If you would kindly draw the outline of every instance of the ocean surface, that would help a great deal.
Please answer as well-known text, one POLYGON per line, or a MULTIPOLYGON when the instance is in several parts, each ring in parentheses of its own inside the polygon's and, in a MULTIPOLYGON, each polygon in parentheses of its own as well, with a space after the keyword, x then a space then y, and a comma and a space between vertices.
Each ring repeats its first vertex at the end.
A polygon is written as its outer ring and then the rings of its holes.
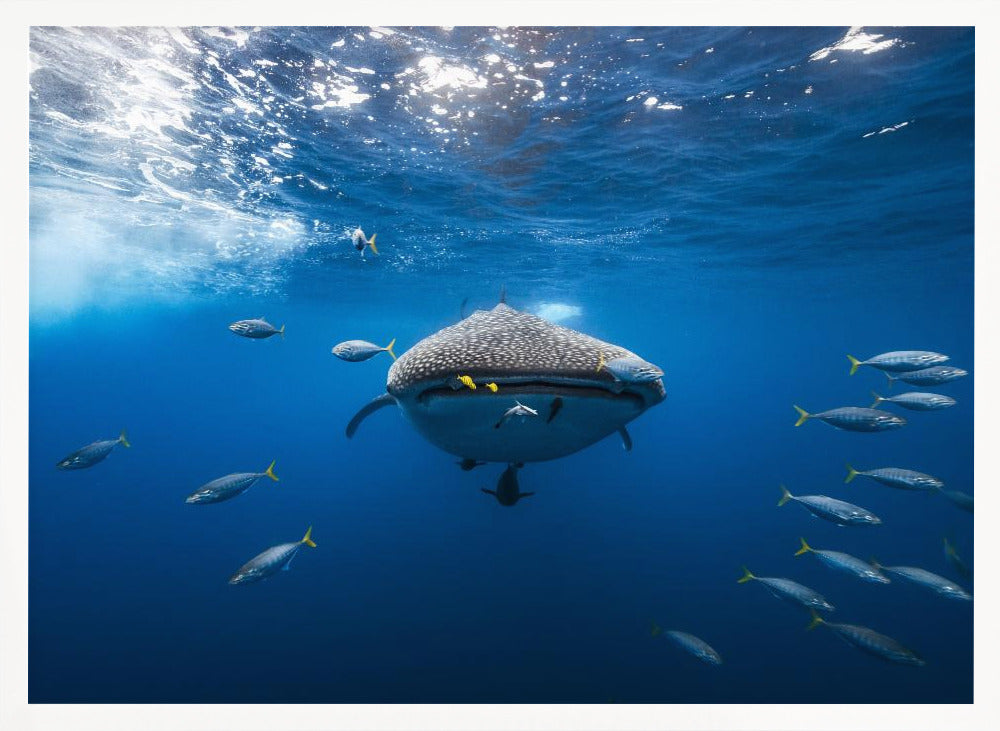
POLYGON ((869 585, 795 553, 800 541, 887 564, 923 567, 975 590, 944 558, 944 536, 973 565, 973 517, 938 494, 894 490, 860 478, 844 485, 845 466, 915 468, 973 495, 974 31, 966 28, 38 28, 30 37, 30 553, 29 694, 31 702, 970 703, 973 699, 973 608, 903 581, 869 585), (330 352, 342 340, 396 341, 397 354, 470 311, 494 307, 503 286, 509 305, 631 349, 663 369, 667 399, 630 423, 631 453, 614 435, 566 458, 524 466, 519 486, 535 494, 507 508, 491 497, 503 464, 463 471, 390 408, 371 415, 349 441, 343 430, 354 413, 385 389, 389 355, 349 364, 330 352), (900 348, 943 352, 971 375, 933 389, 958 400, 950 410, 922 413, 886 406, 909 420, 900 431, 873 434, 845 433, 813 419, 796 429, 793 403, 811 411, 868 404, 888 381, 871 367, 849 377, 848 353, 863 358, 900 348), (828 619, 872 628, 915 650, 927 665, 907 667, 864 654, 754 582, 737 585, 744 564, 758 576, 788 577, 819 591, 837 607, 828 619), (791 503, 779 508, 780 486, 858 503, 883 518, 877 527, 838 527, 791 503), (289 570, 255 585, 229 586, 231 574, 266 547, 300 539, 311 524, 317 549, 303 548, 289 570), (207 481, 232 472, 263 471, 273 459, 280 482, 264 480, 228 503, 189 506, 184 498, 207 481), (59 471, 55 463, 77 448, 124 430, 131 442, 88 470, 59 471), (724 659, 714 667, 649 632, 652 623, 705 639, 724 659), (247 340, 226 330, 230 322, 264 316, 286 336, 247 340), (378 255, 357 253, 349 237, 356 226, 377 237, 378 255))

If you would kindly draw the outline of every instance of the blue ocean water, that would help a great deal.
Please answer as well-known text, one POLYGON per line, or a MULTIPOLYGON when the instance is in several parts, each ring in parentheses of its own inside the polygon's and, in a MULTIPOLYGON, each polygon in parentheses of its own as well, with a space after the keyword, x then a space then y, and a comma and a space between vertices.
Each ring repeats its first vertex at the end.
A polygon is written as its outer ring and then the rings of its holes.
POLYGON ((902 582, 865 584, 794 553, 800 543, 931 570, 975 589, 944 560, 944 535, 973 563, 973 517, 939 495, 897 491, 860 478, 845 486, 845 464, 916 468, 972 495, 974 32, 963 28, 594 28, 34 28, 31 35, 30 209, 30 568, 29 691, 31 702, 412 702, 741 703, 972 702, 972 607, 902 582), (343 433, 352 414, 384 389, 389 356, 347 364, 329 353, 342 339, 397 340, 397 354, 475 308, 492 308, 505 285, 509 304, 633 350, 663 368, 667 399, 630 424, 631 453, 613 436, 565 459, 526 465, 519 484, 536 495, 506 508, 480 490, 495 486, 502 464, 464 472, 388 408, 368 418, 351 441, 343 433), (958 400, 951 410, 916 414, 896 433, 848 434, 812 420, 796 429, 793 407, 868 406, 887 380, 871 368, 849 378, 847 358, 900 349, 941 351, 971 376, 935 389, 958 400), (743 564, 758 575, 790 577, 823 593, 837 608, 829 620, 872 627, 920 653, 925 667, 894 665, 863 654, 756 584, 737 585, 743 564), (823 494, 861 504, 884 519, 879 527, 845 528, 813 518, 798 505, 776 506, 782 482, 795 494, 823 494), (252 586, 228 586, 229 575, 264 548, 300 538, 310 524, 318 548, 302 550, 289 571, 252 586), (273 459, 278 477, 218 506, 183 503, 199 485, 229 472, 262 471, 273 459), (90 469, 60 473, 54 464, 76 448, 124 429, 131 443, 90 469), (700 636, 722 654, 722 666, 706 665, 648 630, 653 622, 700 636), (286 337, 252 342, 226 331, 233 320, 260 316, 286 328, 286 337), (348 234, 356 227, 378 234, 379 256, 355 252, 348 234))

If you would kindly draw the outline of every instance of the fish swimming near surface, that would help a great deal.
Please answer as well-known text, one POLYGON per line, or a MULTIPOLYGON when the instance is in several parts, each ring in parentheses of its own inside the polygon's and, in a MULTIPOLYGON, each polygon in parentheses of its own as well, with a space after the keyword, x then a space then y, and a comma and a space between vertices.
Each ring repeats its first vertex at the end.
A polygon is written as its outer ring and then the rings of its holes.
POLYGON ((876 408, 882 403, 892 403, 907 409, 917 411, 928 411, 945 409, 955 405, 956 401, 952 398, 939 394, 923 392, 909 392, 889 397, 883 397, 873 391, 874 402, 871 408, 876 408))
POLYGON ((388 352, 394 361, 396 358, 393 348, 396 341, 394 337, 384 348, 367 341, 361 340, 351 340, 342 342, 333 347, 331 351, 334 355, 343 360, 351 362, 361 362, 369 359, 381 352, 388 352))
POLYGON ((847 463, 848 474, 843 482, 849 483, 857 476, 867 477, 887 486, 900 489, 922 491, 927 490, 940 489, 945 485, 942 481, 932 476, 912 470, 893 467, 887 467, 861 471, 857 470, 847 463))
POLYGON ((955 583, 943 577, 921 568, 904 566, 883 566, 875 560, 871 560, 871 565, 879 571, 901 577, 917 585, 928 589, 944 597, 959 600, 971 601, 973 597, 964 589, 955 583))
POLYGON ((515 405, 506 410, 499 420, 495 423, 494 428, 499 428, 505 423, 511 419, 516 418, 523 422, 526 417, 538 415, 538 411, 522 404, 518 401, 515 401, 515 405))
POLYGON ((232 585, 246 584, 263 580, 283 570, 289 570, 291 562, 303 545, 315 548, 316 544, 311 538, 312 525, 310 526, 302 540, 278 545, 267 549, 246 563, 230 578, 228 583, 232 585))
POLYGON ((970 513, 974 513, 974 497, 962 491, 948 490, 940 490, 941 494, 958 507, 970 513))
POLYGON ((398 405, 409 422, 432 444, 463 459, 505 463, 546 461, 572 454, 612 434, 666 397, 661 379, 627 383, 618 380, 606 369, 596 370, 601 355, 608 360, 636 355, 630 351, 499 303, 491 311, 478 310, 463 320, 420 341, 393 363, 387 377, 387 391, 360 410, 350 422, 345 433, 351 438, 364 418, 387 406, 398 405), (555 397, 563 400, 556 419, 528 419, 516 429, 495 429, 497 400, 490 391, 466 389, 456 381, 456 374, 467 374, 476 381, 496 383, 503 394, 536 411, 549 411, 555 397))
POLYGON ((736 582, 741 584, 753 581, 759 582, 767 588, 772 595, 793 604, 807 608, 831 612, 834 611, 834 606, 817 592, 796 582, 786 578, 764 577, 758 577, 753 574, 744 565, 743 569, 744 575, 736 582))
POLYGON ((258 481, 265 476, 276 482, 280 481, 273 470, 276 461, 272 461, 264 472, 256 473, 236 473, 227 475, 208 482, 186 498, 185 502, 189 504, 204 504, 221 502, 232 498, 245 492, 258 481))
POLYGON ((718 652, 703 640, 691 634, 677 630, 663 630, 653 622, 651 636, 655 637, 663 635, 670 639, 677 645, 700 660, 709 664, 716 665, 722 664, 722 659, 718 652))
POLYGON ((969 374, 966 370, 950 366, 934 366, 929 368, 902 373, 897 376, 887 375, 890 389, 895 381, 899 381, 918 386, 932 386, 950 382, 969 374))
POLYGON ((906 424, 906 420, 902 417, 886 411, 860 407, 841 407, 814 414, 810 414, 798 406, 792 405, 800 415, 794 426, 801 426, 807 419, 818 419, 838 429, 859 432, 879 432, 899 428, 906 424))
POLYGON ((56 468, 63 471, 88 468, 104 460, 119 443, 127 448, 132 446, 127 439, 125 430, 122 430, 118 438, 114 439, 97 441, 92 443, 77 450, 58 462, 56 468))
POLYGON ((823 563, 837 570, 845 572, 872 583, 890 583, 889 579, 876 568, 867 562, 845 553, 827 550, 814 549, 809 546, 804 538, 800 538, 801 548, 793 555, 798 556, 808 553, 812 553, 823 563))
POLYGON ((507 467, 500 477, 495 491, 481 488, 481 492, 492 495, 496 498, 497 502, 504 506, 513 506, 521 499, 536 494, 533 492, 520 492, 517 476, 518 466, 512 464, 507 467))
POLYGON ((241 320, 233 323, 228 326, 229 330, 240 336, 252 339, 265 339, 275 335, 281 335, 284 339, 285 327, 283 324, 279 330, 275 328, 262 317, 253 319, 241 320))
POLYGON ((865 627, 855 625, 832 623, 824 619, 814 611, 812 615, 812 620, 807 629, 811 630, 822 624, 826 626, 849 644, 867 653, 891 662, 916 666, 922 666, 926 664, 918 655, 895 640, 865 627))
POLYGON ((972 570, 959 555, 955 547, 951 542, 948 537, 944 537, 943 544, 945 557, 949 564, 965 579, 971 579, 973 575, 972 570))
POLYGON ((373 234, 369 240, 361 228, 356 228, 351 235, 352 246, 361 253, 363 259, 366 247, 371 249, 374 255, 379 255, 375 242, 377 234, 373 234))
POLYGON ((863 361, 857 359, 850 355, 846 355, 851 363, 850 375, 854 375, 860 366, 870 366, 886 372, 902 372, 918 370, 941 364, 949 360, 947 355, 929 351, 893 351, 878 355, 863 361))
POLYGON ((777 505, 782 506, 791 500, 800 503, 815 516, 840 525, 878 525, 882 522, 880 518, 864 508, 836 499, 820 495, 793 496, 785 486, 781 484, 782 495, 777 505))

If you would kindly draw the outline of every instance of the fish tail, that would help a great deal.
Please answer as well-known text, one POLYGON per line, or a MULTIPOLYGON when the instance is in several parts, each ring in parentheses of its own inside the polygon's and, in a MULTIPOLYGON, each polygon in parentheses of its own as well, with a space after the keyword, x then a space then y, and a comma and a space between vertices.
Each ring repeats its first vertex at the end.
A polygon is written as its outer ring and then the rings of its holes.
POLYGON ((793 555, 798 556, 813 550, 808 544, 804 538, 800 537, 801 544, 801 548, 797 551, 793 555))
POLYGON ((393 338, 385 347, 385 351, 389 353, 393 360, 398 359, 393 350, 393 347, 397 339, 393 338))
POLYGON ((847 357, 851 363, 851 367, 849 375, 853 376, 856 372, 861 362, 852 355, 848 354, 847 357))
POLYGON ((306 533, 300 543, 303 543, 313 548, 317 547, 317 545, 311 538, 312 526, 309 526, 306 533))
POLYGON ((799 406, 793 404, 793 406, 800 415, 794 426, 798 427, 806 421, 811 415, 799 406))
POLYGON ((744 575, 736 581, 738 583, 745 583, 755 578, 756 578, 750 571, 746 566, 743 566, 744 575))
POLYGON ((793 497, 786 487, 782 484, 780 488, 782 492, 782 496, 777 504, 778 506, 782 506, 789 501, 793 497))
POLYGON ((119 436, 118 441, 121 444, 125 447, 131 447, 131 445, 127 438, 126 431, 122 429, 119 436))
POLYGON ((849 462, 844 466, 846 466, 848 472, 847 476, 844 481, 845 484, 850 483, 854 478, 860 474, 849 462))
POLYGON ((881 402, 887 400, 883 397, 882 397, 873 390, 871 392, 874 399, 875 399, 873 403, 870 408, 876 408, 881 402))
POLYGON ((280 335, 282 339, 284 339, 285 333, 285 326, 284 323, 278 331, 279 336, 280 335))
POLYGON ((279 479, 276 475, 273 470, 276 460, 273 460, 265 471, 264 474, 277 483, 279 479))
POLYGON ((655 621, 651 622, 650 636, 653 637, 659 636, 662 632, 662 630, 655 621))
POLYGON ((820 615, 813 609, 810 610, 812 618, 810 623, 807 628, 807 630, 811 630, 825 622, 820 615))
POLYGON ((367 242, 368 246, 370 247, 374 254, 378 255, 379 253, 375 245, 375 241, 377 234, 373 234, 371 238, 367 242))

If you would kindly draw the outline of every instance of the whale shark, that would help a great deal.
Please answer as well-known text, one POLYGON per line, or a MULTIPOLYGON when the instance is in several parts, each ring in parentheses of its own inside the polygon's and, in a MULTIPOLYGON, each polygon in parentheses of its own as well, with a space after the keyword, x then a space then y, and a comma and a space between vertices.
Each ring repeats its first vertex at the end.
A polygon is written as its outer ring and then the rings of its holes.
POLYGON ((507 463, 540 462, 567 456, 617 432, 628 450, 632 444, 624 426, 666 398, 662 377, 638 382, 622 381, 601 364, 624 358, 642 360, 629 350, 517 310, 502 301, 490 310, 477 310, 464 319, 419 341, 392 364, 387 376, 386 391, 361 409, 350 421, 345 433, 351 439, 364 419, 384 407, 397 405, 411 425, 431 444, 464 460, 507 463), (517 402, 548 417, 510 421, 499 429, 494 426, 517 402), (496 388, 475 388, 475 384, 495 384, 496 388))

